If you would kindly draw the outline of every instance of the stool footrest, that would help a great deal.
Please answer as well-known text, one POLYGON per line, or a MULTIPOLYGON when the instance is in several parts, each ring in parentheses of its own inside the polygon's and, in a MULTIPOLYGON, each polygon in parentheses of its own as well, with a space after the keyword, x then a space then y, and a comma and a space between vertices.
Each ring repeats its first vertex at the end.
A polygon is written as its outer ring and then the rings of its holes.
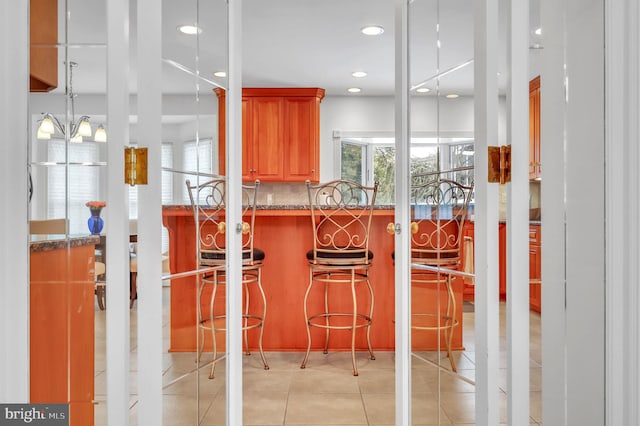
MULTIPOLYGON (((315 323, 311 322, 315 319, 322 318, 340 317, 349 318, 353 318, 353 314, 349 313, 321 313, 310 316, 307 320, 309 326, 327 329, 346 330, 350 330, 354 328, 353 324, 345 325, 331 325, 315 323)), ((356 329, 366 327, 371 325, 372 319, 368 316, 364 314, 356 314, 356 318, 362 321, 354 326, 356 329)))

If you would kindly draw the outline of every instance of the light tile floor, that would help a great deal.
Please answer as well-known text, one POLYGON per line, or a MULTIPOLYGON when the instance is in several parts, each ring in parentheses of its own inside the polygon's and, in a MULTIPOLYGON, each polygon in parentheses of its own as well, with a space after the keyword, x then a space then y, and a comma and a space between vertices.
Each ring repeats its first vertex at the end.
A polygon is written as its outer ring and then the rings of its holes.
MULTIPOLYGON (((244 357, 243 381, 244 403, 244 425, 262 426, 271 425, 393 425, 395 420, 394 407, 394 354, 390 352, 376 352, 376 361, 369 360, 365 351, 357 355, 359 377, 351 376, 351 361, 349 353, 312 353, 306 369, 299 369, 302 353, 267 352, 270 371, 263 370, 258 354, 244 357)), ((458 376, 449 372, 450 365, 444 354, 440 360, 441 370, 420 357, 438 363, 438 354, 434 352, 423 352, 412 358, 412 425, 474 425, 475 388, 469 381, 475 380, 474 349, 474 312, 464 312, 464 342, 466 350, 455 353, 458 369, 458 376)), ((208 367, 204 367, 196 374, 195 353, 168 353, 168 309, 165 309, 165 337, 163 359, 163 421, 165 426, 225 425, 225 368, 222 362, 216 368, 216 379, 208 380, 208 367), (196 399, 196 385, 200 389, 196 399)), ((95 425, 106 425, 105 312, 96 309, 96 328, 95 425)), ((535 425, 541 424, 541 382, 540 315, 530 313, 531 335, 530 424, 535 425)), ((137 397, 136 374, 137 369, 136 308, 131 311, 130 425, 137 425, 137 397)), ((506 422, 506 368, 501 368, 500 387, 501 422, 506 422)), ((505 366, 505 343, 504 309, 501 309, 501 367, 505 366)), ((168 306, 168 288, 165 288, 165 306, 168 306)))

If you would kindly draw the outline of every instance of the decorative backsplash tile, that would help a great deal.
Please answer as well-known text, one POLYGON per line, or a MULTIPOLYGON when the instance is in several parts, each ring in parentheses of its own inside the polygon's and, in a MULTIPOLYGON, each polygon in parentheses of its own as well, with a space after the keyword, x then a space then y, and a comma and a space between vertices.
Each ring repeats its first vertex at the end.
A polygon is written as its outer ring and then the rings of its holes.
POLYGON ((275 182, 261 182, 258 197, 257 203, 265 205, 301 205, 308 204, 307 186, 304 182, 287 183, 275 182))

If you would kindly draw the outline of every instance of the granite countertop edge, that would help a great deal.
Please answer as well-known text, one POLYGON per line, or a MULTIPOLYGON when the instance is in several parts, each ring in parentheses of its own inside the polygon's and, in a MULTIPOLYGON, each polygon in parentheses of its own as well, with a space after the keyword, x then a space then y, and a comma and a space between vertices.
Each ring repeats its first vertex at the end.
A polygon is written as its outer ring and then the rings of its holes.
POLYGON ((43 236, 44 239, 33 241, 30 242, 30 250, 32 253, 60 249, 85 246, 86 245, 97 245, 100 241, 100 235, 72 236, 66 237, 63 235, 50 235, 48 236, 43 236))
MULTIPOLYGON (((294 204, 278 205, 276 204, 272 205, 260 204, 256 206, 256 210, 309 210, 309 204, 294 204)), ((163 205, 163 209, 168 210, 180 210, 191 209, 191 205, 163 205)), ((392 205, 378 205, 373 207, 376 210, 394 210, 396 206, 392 205)))
MULTIPOLYGON (((260 204, 256 206, 256 211, 275 211, 279 210, 284 211, 309 210, 309 204, 276 204, 272 205, 260 204)), ((164 205, 163 208, 167 210, 184 210, 191 209, 191 205, 164 205)), ((395 205, 375 205, 373 210, 395 210, 395 205)), ((530 225, 541 225, 541 220, 529 220, 530 225)), ((506 219, 500 219, 499 223, 503 224, 507 222, 506 219)), ((468 222, 476 222, 472 217, 468 222)))

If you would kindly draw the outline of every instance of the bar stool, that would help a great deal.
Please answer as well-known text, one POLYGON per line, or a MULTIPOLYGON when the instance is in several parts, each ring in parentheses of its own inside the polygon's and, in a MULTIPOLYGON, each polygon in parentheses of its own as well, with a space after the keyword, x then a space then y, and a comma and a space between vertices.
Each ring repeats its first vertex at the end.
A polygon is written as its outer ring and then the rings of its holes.
POLYGON ((463 227, 468 215, 468 208, 473 192, 473 183, 467 186, 449 179, 442 178, 438 176, 430 176, 426 179, 414 179, 410 191, 412 216, 411 229, 411 283, 413 292, 419 288, 436 288, 436 311, 426 309, 412 312, 412 329, 436 331, 438 335, 438 350, 440 346, 440 333, 442 332, 447 353, 453 372, 457 369, 451 350, 451 345, 454 328, 460 324, 457 318, 457 306, 453 289, 453 271, 461 269, 462 259, 463 227), (443 308, 440 295, 441 290, 445 292, 446 301, 443 308))
POLYGON ((100 310, 104 310, 106 307, 106 281, 105 279, 106 267, 105 263, 99 261, 95 261, 94 266, 94 271, 95 293, 97 300, 98 305, 100 310))
MULTIPOLYGON (((193 211, 196 226, 197 260, 200 268, 207 269, 199 276, 196 301, 200 338, 197 357, 199 361, 204 348, 205 331, 209 331, 212 339, 213 357, 209 378, 213 380, 216 364, 223 356, 218 357, 216 338, 217 332, 226 332, 226 314, 215 312, 214 303, 219 285, 226 285, 225 261, 226 257, 226 228, 225 217, 226 195, 226 182, 224 178, 217 178, 198 185, 192 185, 188 179, 186 183, 193 211), (208 301, 208 312, 202 312, 203 290, 211 286, 211 295, 208 301)), ((265 255, 264 251, 254 247, 255 212, 259 181, 255 181, 254 185, 242 185, 242 215, 244 220, 242 224, 242 283, 244 290, 244 307, 242 327, 246 354, 250 355, 248 340, 248 330, 259 329, 258 346, 265 371, 269 369, 262 347, 263 328, 267 307, 265 294, 261 282, 261 272, 265 255), (250 285, 257 287, 261 301, 256 307, 250 297, 250 285)))
POLYGON ((301 365, 304 370, 308 360, 311 348, 311 327, 317 327, 325 330, 324 354, 328 353, 330 330, 349 330, 351 334, 351 352, 354 377, 358 375, 355 354, 356 329, 365 329, 368 349, 371 360, 375 359, 371 346, 370 335, 374 304, 374 294, 369 278, 369 270, 374 255, 369 249, 369 233, 378 184, 368 187, 346 180, 336 180, 326 183, 314 185, 307 181, 307 185, 313 233, 313 247, 306 255, 309 265, 309 281, 304 298, 304 312, 307 330, 308 344, 306 353, 301 365), (342 312, 330 309, 329 286, 349 287, 353 307, 351 311, 342 312), (315 283, 323 286, 324 309, 320 312, 309 313, 309 297, 315 283), (359 308, 356 289, 356 285, 366 285, 369 295, 368 308, 359 308))

